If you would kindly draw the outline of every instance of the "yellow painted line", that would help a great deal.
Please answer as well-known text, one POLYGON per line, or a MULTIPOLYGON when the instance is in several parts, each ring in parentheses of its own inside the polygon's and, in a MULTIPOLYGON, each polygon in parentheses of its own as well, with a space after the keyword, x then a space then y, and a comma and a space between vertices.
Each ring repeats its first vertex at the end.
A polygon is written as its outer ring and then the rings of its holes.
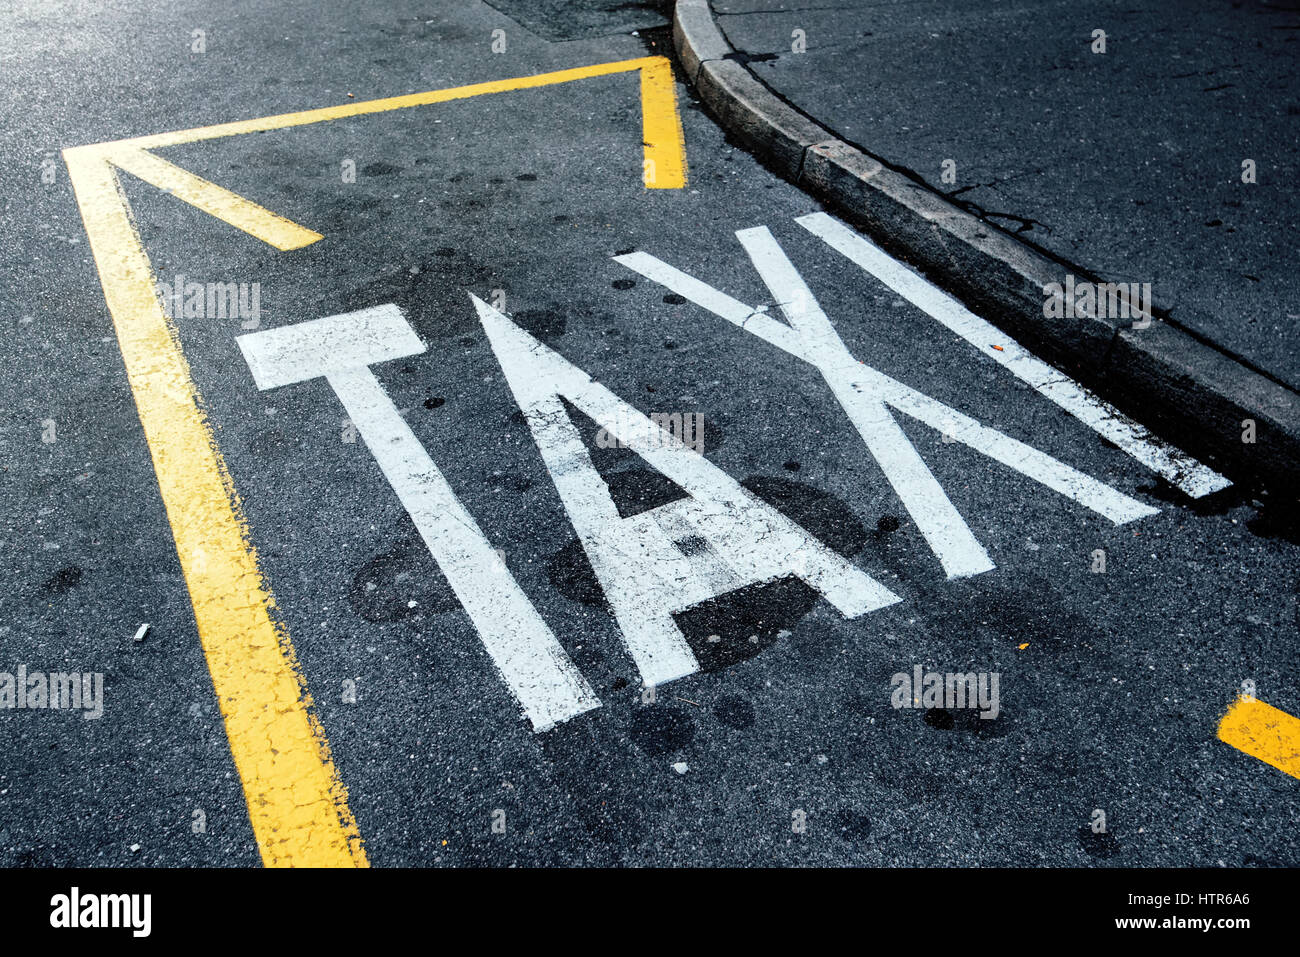
POLYGON ((1241 751, 1275 767, 1293 777, 1300 779, 1300 719, 1256 699, 1241 697, 1236 700, 1222 719, 1218 728, 1218 738, 1241 751))
POLYGON ((654 57, 641 70, 641 90, 643 125, 644 153, 646 165, 645 186, 654 189, 680 189, 686 185, 686 165, 684 159, 684 137, 676 104, 671 65, 666 58, 654 57))
POLYGON ((148 152, 171 146, 623 73, 640 70, 645 184, 649 188, 682 188, 686 182, 686 158, 670 63, 665 57, 647 57, 368 101, 66 149, 64 154, 114 325, 194 609, 198 629, 262 858, 266 866, 368 866, 362 842, 285 627, 273 617, 274 603, 260 573, 238 497, 208 422, 176 334, 156 297, 154 275, 120 183, 118 168, 284 251, 300 248, 324 237, 148 152))
POLYGON ((286 632, 272 617, 273 601, 264 584, 236 495, 175 335, 155 295, 153 273, 114 169, 101 152, 83 149, 67 149, 64 154, 104 290, 193 605, 198 631, 223 717, 232 755, 246 794, 249 816, 266 866, 367 866, 361 840, 286 632))
POLYGON ((686 183, 686 160, 669 59, 661 56, 651 56, 399 96, 344 104, 334 106, 121 140, 100 146, 129 146, 147 150, 248 133, 269 131, 333 120, 445 102, 488 94, 537 88, 632 71, 641 71, 641 88, 644 158, 654 164, 656 185, 651 188, 681 188, 686 183))
POLYGON ((136 148, 119 148, 105 153, 113 164, 138 178, 283 251, 298 249, 322 239, 322 235, 285 219, 246 199, 220 187, 142 149, 136 148))

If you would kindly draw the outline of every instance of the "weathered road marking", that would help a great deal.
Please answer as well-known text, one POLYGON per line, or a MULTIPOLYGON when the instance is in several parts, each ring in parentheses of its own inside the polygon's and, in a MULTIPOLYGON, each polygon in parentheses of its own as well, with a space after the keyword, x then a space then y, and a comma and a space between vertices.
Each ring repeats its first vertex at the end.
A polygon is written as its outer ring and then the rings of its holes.
POLYGON ((625 643, 648 687, 696 672, 697 661, 672 616, 692 606, 744 586, 794 575, 816 589, 849 619, 900 601, 896 596, 660 427, 488 304, 472 296, 488 338, 621 629, 625 643), (616 439, 681 488, 689 496, 624 519, 619 514, 560 398, 568 399, 616 439), (686 550, 678 546, 688 538, 704 546, 686 550))
POLYGON ((268 390, 323 376, 336 394, 414 523, 426 545, 482 638, 486 649, 538 732, 599 705, 598 699, 510 573, 499 566, 496 552, 428 455, 370 369, 371 364, 424 353, 425 347, 396 306, 391 304, 237 337, 258 388, 268 390))
POLYGON ((1300 719, 1254 698, 1239 697, 1220 721, 1217 734, 1219 739, 1243 752, 1275 767, 1294 778, 1300 779, 1300 719))
POLYGON ((950 578, 975 575, 995 566, 887 409, 897 409, 1120 525, 1158 513, 1157 509, 1136 500, 1042 452, 979 422, 853 358, 809 289, 765 226, 735 233, 788 321, 784 324, 642 251, 618 256, 613 259, 818 369, 843 407, 950 578))
POLYGON ((682 129, 676 103, 671 64, 666 58, 652 56, 400 96, 366 101, 72 148, 63 151, 68 164, 102 160, 282 250, 296 249, 322 239, 322 235, 272 213, 250 201, 201 178, 157 156, 149 151, 188 143, 412 108, 484 95, 559 85, 591 78, 629 72, 639 72, 643 146, 642 181, 650 189, 680 189, 686 185, 687 170, 682 129))
MULTIPOLYGON (((736 589, 793 575, 805 580, 850 619, 900 601, 897 596, 746 490, 710 462, 478 298, 471 296, 495 353, 619 625, 625 644, 648 688, 697 672, 699 665, 672 615, 736 589), (690 496, 623 519, 568 415, 562 397, 583 410, 612 436, 685 490, 690 496)), ((395 305, 389 304, 238 337, 237 341, 259 389, 268 390, 323 377, 335 391, 476 628, 488 652, 538 732, 600 705, 599 700, 508 571, 501 575, 495 551, 368 368, 375 363, 422 354, 426 348, 395 305)))
POLYGON ((140 148, 121 148, 107 153, 108 160, 115 166, 148 183, 282 251, 298 249, 322 239, 320 234, 302 227, 140 148))
POLYGON ((649 188, 676 189, 686 185, 686 164, 683 135, 677 108, 670 60, 661 56, 650 56, 379 99, 347 103, 334 106, 126 139, 77 149, 132 149, 150 150, 223 137, 288 128, 339 119, 386 112, 492 94, 559 85, 592 78, 639 71, 644 161, 653 163, 656 171, 655 182, 645 182, 649 188))
POLYGON ((823 212, 797 218, 797 222, 898 293, 1013 373, 1036 390, 1191 497, 1199 498, 1232 485, 1230 481, 1176 448, 1155 439, 1148 430, 1021 347, 1002 332, 967 309, 959 301, 892 257, 842 222, 823 212))
POLYGON ((82 155, 67 162, 99 273, 192 602, 198 632, 263 860, 268 866, 366 866, 360 837, 287 635, 272 617, 273 604, 247 533, 240 501, 201 408, 201 400, 155 292, 153 272, 112 167, 105 160, 82 155))
POLYGON ((120 169, 277 248, 290 251, 320 240, 322 236, 148 152, 187 143, 379 113, 495 93, 536 88, 628 72, 639 72, 643 147, 642 181, 647 188, 672 189, 686 185, 686 159, 670 64, 665 57, 646 57, 408 95, 360 102, 66 149, 64 155, 112 318, 195 613, 196 623, 263 861, 268 866, 366 866, 361 840, 284 626, 273 618, 274 602, 260 572, 240 504, 180 346, 156 296, 154 275, 120 181, 120 169))

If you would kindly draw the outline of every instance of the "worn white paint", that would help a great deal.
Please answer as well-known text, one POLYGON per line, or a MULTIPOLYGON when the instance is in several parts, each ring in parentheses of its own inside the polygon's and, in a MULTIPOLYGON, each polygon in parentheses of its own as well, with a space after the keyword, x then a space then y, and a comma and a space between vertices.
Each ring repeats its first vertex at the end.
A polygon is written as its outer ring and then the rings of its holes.
POLYGON ((860 365, 852 356, 805 283, 767 229, 762 227, 736 233, 789 323, 799 337, 804 358, 818 368, 941 563, 949 578, 965 577, 991 570, 995 566, 886 406, 880 388, 865 388, 857 372, 860 365))
POLYGON ((797 218, 795 221, 968 342, 1037 391, 1194 499, 1228 487, 1232 482, 1185 453, 1154 438, 1147 429, 1024 349, 1007 335, 963 306, 960 302, 888 254, 842 222, 823 212, 797 218))
POLYGON ((698 664, 672 614, 747 585, 796 575, 818 590, 846 617, 856 617, 901 599, 741 486, 735 480, 483 301, 471 297, 502 369, 620 627, 626 645, 646 685, 653 686, 697 671, 698 664), (561 400, 562 396, 683 490, 689 496, 623 519, 561 400), (693 545, 687 555, 676 543, 689 539, 693 545))
POLYGON ((325 376, 414 523, 427 547, 481 636, 485 648, 538 732, 599 705, 599 700, 519 586, 410 429, 368 366, 372 363, 419 354, 426 350, 397 307, 391 304, 242 336, 237 340, 260 390, 325 376))
POLYGON ((1028 445, 991 428, 853 358, 808 288, 765 226, 736 232, 790 325, 785 324, 642 251, 614 257, 619 262, 818 369, 846 411, 950 578, 975 574, 993 567, 986 553, 885 407, 889 406, 912 417, 1119 524, 1158 513, 1157 509, 1138 501, 1028 445))

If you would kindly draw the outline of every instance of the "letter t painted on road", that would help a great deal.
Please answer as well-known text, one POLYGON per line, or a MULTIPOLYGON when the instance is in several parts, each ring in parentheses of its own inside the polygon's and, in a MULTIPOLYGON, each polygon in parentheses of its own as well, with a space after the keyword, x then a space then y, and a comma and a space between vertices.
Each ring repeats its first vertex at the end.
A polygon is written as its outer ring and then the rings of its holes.
POLYGON ((236 339, 260 391, 323 377, 329 382, 482 638, 485 648, 538 732, 598 706, 600 701, 507 569, 502 573, 500 558, 417 439, 369 367, 373 364, 423 353, 426 348, 395 304, 384 305, 241 336, 236 339))

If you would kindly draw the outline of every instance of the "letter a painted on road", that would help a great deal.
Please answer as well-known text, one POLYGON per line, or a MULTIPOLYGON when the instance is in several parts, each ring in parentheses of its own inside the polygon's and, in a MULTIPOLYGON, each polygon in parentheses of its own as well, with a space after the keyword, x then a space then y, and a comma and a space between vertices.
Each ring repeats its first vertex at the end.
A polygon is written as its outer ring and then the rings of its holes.
POLYGON ((693 673, 700 666, 672 614, 748 585, 796 575, 827 598, 844 616, 852 618, 896 602, 899 598, 617 396, 477 297, 471 297, 496 355, 622 631, 624 640, 645 684, 651 686, 693 673), (599 426, 686 492, 687 497, 623 519, 562 401, 561 396, 592 418, 599 426), (677 545, 688 539, 698 546, 688 555, 677 545))

